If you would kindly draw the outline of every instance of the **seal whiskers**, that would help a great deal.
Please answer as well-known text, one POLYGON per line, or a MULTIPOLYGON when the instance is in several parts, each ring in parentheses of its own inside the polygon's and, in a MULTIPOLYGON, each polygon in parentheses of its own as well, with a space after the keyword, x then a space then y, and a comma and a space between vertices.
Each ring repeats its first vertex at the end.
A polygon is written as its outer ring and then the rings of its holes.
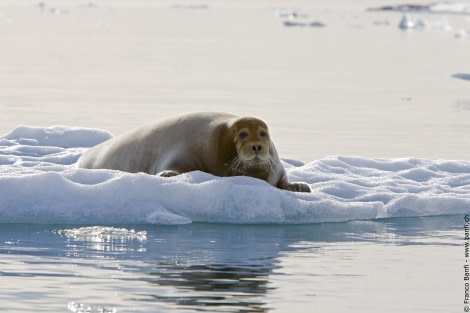
POLYGON ((227 164, 228 168, 231 172, 245 173, 251 168, 260 168, 264 169, 268 171, 272 171, 276 165, 276 161, 272 155, 268 155, 264 160, 257 159, 248 161, 244 161, 238 154, 234 159, 227 164))

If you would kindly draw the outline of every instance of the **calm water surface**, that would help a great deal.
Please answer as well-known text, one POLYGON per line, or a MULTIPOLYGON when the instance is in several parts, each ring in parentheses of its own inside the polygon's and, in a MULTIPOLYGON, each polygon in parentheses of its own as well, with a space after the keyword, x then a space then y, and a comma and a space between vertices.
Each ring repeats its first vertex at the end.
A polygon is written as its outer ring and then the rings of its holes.
POLYGON ((299 225, 230 225, 198 223, 180 226, 120 225, 111 229, 103 227, 85 228, 80 225, 52 225, 0 224, 0 311, 9 312, 290 312, 398 312, 457 312, 464 309, 464 216, 451 217, 419 218, 299 225))
MULTIPOLYGON (((175 7, 171 1, 107 1, 96 6, 87 6, 78 0, 47 2, 43 11, 36 0, 21 0, 22 5, 0 5, 0 133, 5 134, 21 124, 37 126, 64 125, 105 129, 117 135, 155 119, 191 111, 226 111, 241 115, 254 115, 266 120, 281 156, 309 162, 331 155, 355 155, 386 158, 411 156, 435 159, 468 159, 470 152, 470 82, 452 77, 454 73, 469 73, 470 39, 454 39, 453 32, 470 27, 465 15, 446 16, 454 31, 425 30, 404 32, 397 28, 402 14, 391 12, 366 12, 367 7, 399 1, 306 1, 207 1, 208 8, 175 7), (286 27, 276 13, 278 8, 293 9, 306 16, 301 22, 322 21, 326 28, 286 27)), ((430 23, 445 17, 437 15, 417 15, 430 23)))

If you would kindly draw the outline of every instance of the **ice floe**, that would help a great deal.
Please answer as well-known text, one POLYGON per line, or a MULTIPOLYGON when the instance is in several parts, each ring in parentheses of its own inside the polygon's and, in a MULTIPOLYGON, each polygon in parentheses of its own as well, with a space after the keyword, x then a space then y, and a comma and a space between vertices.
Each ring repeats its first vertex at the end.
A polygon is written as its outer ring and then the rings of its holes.
POLYGON ((34 223, 106 224, 127 223, 181 224, 197 221, 219 223, 311 223, 414 216, 447 215, 470 213, 470 162, 462 160, 430 160, 414 158, 392 159, 371 159, 354 156, 332 156, 303 165, 299 162, 285 159, 284 164, 291 181, 304 181, 310 184, 313 193, 307 194, 295 193, 275 188, 263 181, 247 177, 218 177, 202 172, 193 172, 171 178, 164 178, 140 173, 134 174, 108 170, 89 170, 77 168, 75 164, 80 155, 88 148, 111 137, 109 133, 103 130, 60 126, 43 128, 24 126, 19 126, 0 138, 0 222, 17 223, 23 222, 34 223))

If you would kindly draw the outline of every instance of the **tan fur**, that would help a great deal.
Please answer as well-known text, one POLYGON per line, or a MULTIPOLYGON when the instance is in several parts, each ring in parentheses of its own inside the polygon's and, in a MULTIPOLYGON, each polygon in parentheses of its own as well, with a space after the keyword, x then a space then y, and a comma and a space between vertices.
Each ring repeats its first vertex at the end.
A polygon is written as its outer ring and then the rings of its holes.
POLYGON ((143 172, 168 177, 192 171, 199 170, 218 176, 233 176, 244 175, 261 179, 276 187, 292 191, 310 192, 309 186, 304 183, 289 183, 284 168, 281 163, 274 145, 270 138, 268 127, 264 121, 251 117, 239 117, 231 114, 206 112, 208 113, 194 113, 176 116, 154 122, 104 142, 86 151, 78 161, 78 166, 82 168, 99 169, 111 169, 129 172, 143 172))

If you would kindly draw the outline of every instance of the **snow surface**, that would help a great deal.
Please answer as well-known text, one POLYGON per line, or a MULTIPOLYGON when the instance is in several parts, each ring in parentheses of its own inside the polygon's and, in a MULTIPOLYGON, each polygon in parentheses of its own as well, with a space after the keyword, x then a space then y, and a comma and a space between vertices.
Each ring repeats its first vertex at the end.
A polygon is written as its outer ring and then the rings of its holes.
POLYGON ((295 193, 275 188, 263 181, 247 177, 218 177, 202 172, 193 172, 171 178, 158 177, 142 173, 134 174, 108 170, 90 170, 77 168, 75 162, 87 148, 111 137, 108 132, 96 129, 61 127, 38 128, 25 126, 20 126, 0 138, 0 222, 8 222, 90 224, 134 223, 181 224, 195 221, 233 223, 310 223, 398 217, 462 214, 470 213, 470 161, 430 160, 413 158, 391 159, 372 159, 348 156, 334 156, 302 165, 298 161, 284 160, 290 181, 306 181, 312 188, 312 194, 295 193))

